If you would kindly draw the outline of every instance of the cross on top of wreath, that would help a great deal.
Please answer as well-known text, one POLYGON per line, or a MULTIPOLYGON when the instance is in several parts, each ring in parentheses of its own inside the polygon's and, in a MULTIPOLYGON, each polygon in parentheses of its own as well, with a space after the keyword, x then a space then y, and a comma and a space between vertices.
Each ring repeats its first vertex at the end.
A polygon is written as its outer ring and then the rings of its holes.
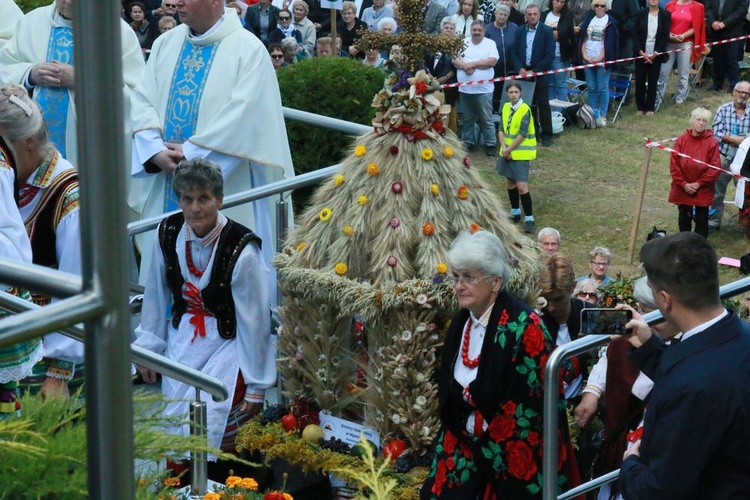
POLYGON ((464 43, 462 39, 446 34, 433 35, 423 31, 426 0, 398 0, 394 6, 398 11, 398 16, 403 31, 398 36, 375 31, 366 31, 357 42, 357 46, 363 49, 391 50, 392 45, 398 44, 403 52, 407 70, 413 74, 424 66, 425 52, 441 52, 455 55, 463 50, 464 43))

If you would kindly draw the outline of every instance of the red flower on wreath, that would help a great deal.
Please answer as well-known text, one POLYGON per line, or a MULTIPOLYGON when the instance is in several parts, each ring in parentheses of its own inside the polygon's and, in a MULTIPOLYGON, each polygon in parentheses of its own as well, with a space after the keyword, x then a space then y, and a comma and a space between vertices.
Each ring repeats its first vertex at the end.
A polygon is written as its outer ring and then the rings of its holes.
POLYGON ((509 441, 506 447, 506 454, 509 468, 508 470, 509 474, 519 479, 528 480, 536 473, 538 469, 531 448, 525 443, 521 441, 509 441))
POLYGON ((446 429, 443 442, 443 449, 448 456, 453 454, 458 443, 458 439, 454 436, 452 432, 446 429))
POLYGON ((526 327, 523 337, 523 342, 525 347, 525 351, 529 356, 534 357, 538 356, 545 348, 545 341, 543 332, 537 325, 531 324, 526 327))
POLYGON ((424 94, 428 89, 426 82, 422 81, 418 81, 415 86, 416 92, 418 94, 424 94))
POLYGON ((509 318, 509 316, 507 310, 503 310, 503 311, 499 320, 499 325, 506 325, 509 318))
POLYGON ((488 429, 490 436, 494 441, 499 442, 505 441, 513 435, 516 427, 515 419, 510 416, 504 414, 500 414, 493 418, 488 429))
POLYGON ((396 145, 390 147, 389 151, 391 155, 397 155, 399 151, 399 150, 398 146, 394 146, 396 145))
POLYGON ((437 120, 433 123, 432 128, 440 134, 443 134, 445 131, 444 125, 442 120, 437 120))
POLYGON ((534 431, 530 431, 527 440, 532 447, 537 447, 540 441, 540 437, 538 433, 534 431))
POLYGON ((509 400, 501 406, 502 411, 507 415, 515 415, 516 411, 516 403, 512 401, 509 400))

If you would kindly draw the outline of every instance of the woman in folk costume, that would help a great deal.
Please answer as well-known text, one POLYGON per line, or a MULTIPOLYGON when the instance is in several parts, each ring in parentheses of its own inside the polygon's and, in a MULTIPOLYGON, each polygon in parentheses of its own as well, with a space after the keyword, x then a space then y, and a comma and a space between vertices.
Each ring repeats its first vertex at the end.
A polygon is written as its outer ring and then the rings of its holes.
MULTIPOLYGON (((200 398, 207 402, 208 445, 226 451, 234 451, 234 438, 238 427, 262 409, 265 390, 276 382, 275 353, 271 340, 268 288, 269 271, 261 254, 260 241, 253 232, 219 213, 223 200, 223 179, 217 167, 205 159, 184 160, 176 171, 172 184, 182 212, 167 218, 160 224, 153 251, 153 258, 147 279, 140 325, 135 330, 136 344, 219 379, 229 388, 230 399, 216 403, 206 393, 200 398)), ((167 416, 188 417, 188 401, 195 400, 195 389, 189 385, 164 376, 161 389, 167 398, 176 400, 165 409, 167 416)), ((155 372, 139 366, 139 371, 148 384, 156 381, 155 372)), ((185 436, 189 433, 188 424, 171 431, 185 436)))
MULTIPOLYGON (((31 243, 33 263, 81 276, 78 175, 74 166, 64 158, 51 141, 41 111, 22 86, 11 84, 0 88, 0 128, 10 151, 4 156, 15 172, 15 182, 18 190, 17 205, 31 243), (15 103, 22 103, 22 108, 15 103)), ((61 333, 54 332, 44 336, 45 358, 34 369, 34 374, 21 382, 21 390, 33 393, 41 392, 42 396, 68 396, 70 391, 83 383, 84 348, 82 343, 61 333)), ((34 293, 32 299, 38 305, 45 305, 54 300, 47 295, 34 293)))
MULTIPOLYGON (((447 261, 452 269, 455 293, 461 309, 452 320, 445 341, 438 378, 438 391, 441 428, 436 442, 435 455, 428 477, 421 491, 421 499, 515 499, 542 498, 543 370, 550 352, 551 340, 539 316, 529 306, 506 290, 510 274, 506 251, 499 237, 484 230, 473 234, 463 233, 456 238, 447 254, 447 261)), ((559 431, 558 486, 569 486, 569 460, 576 460, 567 452, 572 449, 563 437, 565 423, 564 412, 565 401, 561 398, 559 408, 561 425, 559 431)))
MULTIPOLYGON (((26 231, 15 201, 15 173, 8 159, 11 155, 11 146, 15 147, 21 138, 9 132, 4 126, 0 125, 0 258, 27 264, 32 263, 32 251, 26 231)), ((33 366, 43 357, 43 351, 41 339, 34 340, 0 348, 0 417, 16 412, 19 408, 17 400, 17 382, 32 373, 33 366)), ((31 112, 29 105, 17 96, 4 94, 0 98, 0 124, 12 105, 25 114, 31 112)), ((6 291, 29 299, 29 293, 2 285, 6 291)), ((39 123, 43 123, 40 116, 39 123)))
POLYGON ((497 165, 497 173, 507 178, 507 188, 511 209, 510 214, 513 222, 519 222, 521 217, 521 210, 519 206, 519 198, 525 214, 524 233, 533 234, 535 230, 532 201, 529 188, 530 161, 536 158, 537 148, 534 123, 530 107, 521 98, 522 89, 517 82, 509 82, 506 90, 509 100, 504 106, 502 112, 502 126, 498 132, 498 139, 500 146, 500 154, 497 165))

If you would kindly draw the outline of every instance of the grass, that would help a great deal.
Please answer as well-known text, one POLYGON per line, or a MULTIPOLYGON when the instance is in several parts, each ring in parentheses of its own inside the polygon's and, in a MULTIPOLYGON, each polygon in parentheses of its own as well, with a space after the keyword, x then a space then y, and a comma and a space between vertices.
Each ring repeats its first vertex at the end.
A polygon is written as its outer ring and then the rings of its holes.
MULTIPOLYGON (((588 274, 588 252, 595 246, 607 246, 613 253, 613 261, 608 273, 630 276, 637 271, 639 250, 654 225, 670 234, 678 231, 676 206, 666 202, 671 180, 669 173, 669 152, 653 149, 633 263, 629 260, 628 252, 640 177, 646 158, 645 138, 660 140, 677 136, 687 130, 690 113, 697 106, 705 107, 714 113, 718 106, 733 99, 728 92, 717 93, 699 88, 699 100, 693 93, 683 105, 668 100, 654 116, 637 116, 634 103, 623 107, 616 122, 612 124, 613 110, 609 115, 610 121, 604 129, 584 130, 565 125, 563 133, 555 135, 553 147, 540 147, 537 160, 532 163, 530 183, 537 229, 547 226, 556 227, 562 234, 561 251, 570 256, 577 275, 588 274)), ((742 230, 736 223, 736 210, 733 206, 726 209, 721 232, 710 235, 709 239, 719 255, 737 258, 746 253, 742 230)), ((474 163, 485 178, 507 204, 505 180, 495 173, 496 159, 487 157, 481 150, 473 154, 474 163)), ((737 269, 719 266, 722 284, 737 280, 741 275, 737 269)), ((731 201, 734 197, 734 186, 730 185, 726 199, 731 201)))

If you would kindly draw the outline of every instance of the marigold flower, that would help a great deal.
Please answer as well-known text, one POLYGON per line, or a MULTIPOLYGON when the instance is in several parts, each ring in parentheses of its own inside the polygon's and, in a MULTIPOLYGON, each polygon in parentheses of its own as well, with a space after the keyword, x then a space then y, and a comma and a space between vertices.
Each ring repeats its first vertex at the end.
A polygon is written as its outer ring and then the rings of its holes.
POLYGON ((257 491, 258 487, 258 484, 256 480, 248 477, 249 478, 243 478, 241 481, 241 487, 252 491, 257 491))
POLYGON ((180 486, 180 478, 176 477, 169 477, 164 480, 164 486, 169 487, 176 487, 180 486))
POLYGON ((242 483, 242 478, 238 476, 229 476, 225 482, 225 485, 230 488, 232 488, 236 487, 242 483))
POLYGON ((338 262, 335 266, 334 268, 335 272, 339 275, 344 275, 348 271, 348 267, 346 263, 342 262, 338 262))
POLYGON ((341 174, 335 176, 334 181, 335 186, 338 186, 336 187, 343 185, 345 181, 345 176, 341 174))
POLYGON ((321 210, 319 214, 319 219, 324 222, 330 220, 332 216, 333 212, 330 208, 326 207, 321 210))
POLYGON ((367 204, 369 200, 367 196, 367 195, 362 194, 364 195, 359 195, 357 200, 359 205, 363 206, 367 204))
POLYGON ((307 243, 303 241, 298 244, 296 248, 297 251, 300 252, 306 248, 307 244, 307 243))
POLYGON ((438 184, 436 184, 432 183, 430 188, 431 192, 434 196, 436 196, 440 193, 440 189, 438 184))
POLYGON ((211 492, 204 494, 203 500, 221 500, 221 498, 219 494, 217 493, 211 492))
POLYGON ((454 155, 454 152, 452 148, 448 146, 446 146, 445 148, 444 146, 443 152, 445 157, 450 158, 454 155))
POLYGON ((469 194, 469 190, 467 186, 462 186, 457 190, 457 195, 460 199, 464 200, 468 198, 469 194))
POLYGON ((372 176, 377 176, 380 172, 379 166, 375 163, 370 163, 367 167, 367 173, 372 176))
POLYGON ((445 263, 441 262, 437 264, 437 272, 440 274, 445 274, 447 271, 447 266, 445 263))
POLYGON ((355 148, 354 152, 355 156, 360 157, 364 156, 367 151, 367 148, 363 145, 357 145, 355 148))
POLYGON ((422 233, 426 235, 430 235, 434 234, 435 230, 435 225, 431 222, 425 222, 422 227, 422 233))
POLYGON ((421 151, 421 158, 427 161, 431 160, 433 157, 433 152, 430 148, 426 148, 421 151))
POLYGON ((347 236, 351 236, 353 234, 354 230, 352 226, 351 225, 347 225, 342 228, 343 233, 347 236))

